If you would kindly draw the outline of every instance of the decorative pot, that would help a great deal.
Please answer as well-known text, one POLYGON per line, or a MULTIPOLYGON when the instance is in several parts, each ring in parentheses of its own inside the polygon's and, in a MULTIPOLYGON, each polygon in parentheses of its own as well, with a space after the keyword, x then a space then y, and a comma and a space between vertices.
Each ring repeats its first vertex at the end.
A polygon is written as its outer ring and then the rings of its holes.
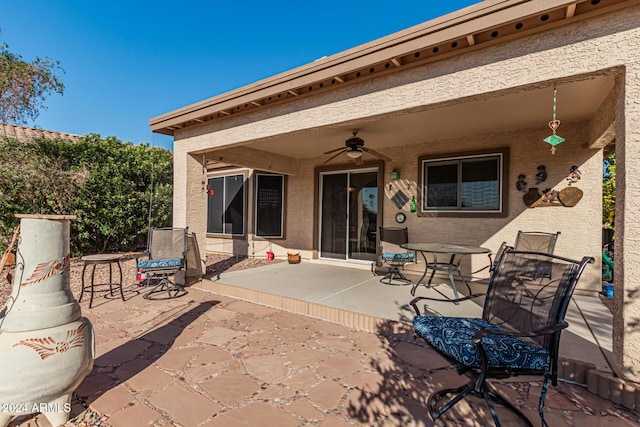
POLYGON ((63 425, 69 419, 71 394, 93 367, 95 351, 94 334, 91 323, 81 316, 80 308, 70 289, 69 277, 70 267, 69 222, 74 216, 40 215, 17 215, 21 220, 20 235, 16 257, 16 269, 11 295, 7 303, 0 313, 0 378, 0 426, 5 426, 13 416, 42 412, 53 426, 63 425))

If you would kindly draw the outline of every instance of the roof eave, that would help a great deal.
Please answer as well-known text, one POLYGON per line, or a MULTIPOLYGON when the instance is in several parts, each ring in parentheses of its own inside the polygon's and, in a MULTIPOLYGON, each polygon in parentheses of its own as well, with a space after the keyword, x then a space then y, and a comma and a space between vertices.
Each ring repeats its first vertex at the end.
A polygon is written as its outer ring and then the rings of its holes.
MULTIPOLYGON (((172 135, 178 129, 219 117, 226 117, 241 111, 241 107, 259 108, 276 96, 280 98, 282 93, 298 97, 301 88, 312 88, 314 84, 331 79, 337 79, 344 84, 341 77, 358 70, 386 61, 393 62, 398 69, 401 65, 397 59, 421 50, 427 47, 436 46, 452 40, 467 40, 469 47, 474 47, 476 36, 509 23, 559 9, 566 9, 567 18, 573 17, 576 6, 589 0, 489 0, 482 2, 390 35, 256 82, 150 119, 149 123, 153 132, 172 135)), ((614 6, 626 5, 640 2, 619 0, 614 2, 614 6)), ((465 53, 468 49, 461 49, 459 54, 465 53)), ((449 56, 442 54, 442 58, 449 56)))

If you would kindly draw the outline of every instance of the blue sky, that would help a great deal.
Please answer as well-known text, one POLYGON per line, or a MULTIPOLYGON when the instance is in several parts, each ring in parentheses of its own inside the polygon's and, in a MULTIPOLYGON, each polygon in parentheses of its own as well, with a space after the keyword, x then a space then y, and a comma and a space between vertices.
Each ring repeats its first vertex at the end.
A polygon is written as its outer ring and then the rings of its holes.
POLYGON ((172 137, 151 134, 148 124, 150 118, 222 93, 387 35, 478 2, 474 0, 432 1, 384 1, 380 0, 333 2, 299 1, 240 1, 224 2, 202 1, 109 1, 3 0, 0 10, 0 41, 8 44, 11 51, 31 62, 37 56, 60 60, 63 68, 64 96, 52 95, 44 102, 47 107, 32 126, 77 134, 94 133, 136 143, 144 142, 172 149, 172 137))

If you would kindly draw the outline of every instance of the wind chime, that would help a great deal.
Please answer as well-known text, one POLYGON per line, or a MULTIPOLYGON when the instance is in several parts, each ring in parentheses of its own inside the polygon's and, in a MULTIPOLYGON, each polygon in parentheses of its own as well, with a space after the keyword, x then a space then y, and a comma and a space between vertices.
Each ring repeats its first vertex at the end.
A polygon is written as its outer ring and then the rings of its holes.
POLYGON ((560 124, 560 120, 556 119, 557 101, 557 91, 554 86, 553 105, 553 118, 548 125, 554 133, 542 141, 549 143, 552 146, 550 150, 553 155, 556 151, 556 146, 565 141, 566 140, 555 133, 560 124))

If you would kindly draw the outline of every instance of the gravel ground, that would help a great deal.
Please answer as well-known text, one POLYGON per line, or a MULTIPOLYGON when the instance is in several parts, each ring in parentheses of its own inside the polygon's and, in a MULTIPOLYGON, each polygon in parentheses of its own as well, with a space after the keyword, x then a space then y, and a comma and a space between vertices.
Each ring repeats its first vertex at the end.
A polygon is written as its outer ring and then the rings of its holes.
MULTIPOLYGON (((223 272, 227 272, 257 267, 276 262, 282 262, 283 260, 268 261, 264 258, 238 257, 225 254, 207 254, 205 277, 212 277, 223 272)), ((123 284, 126 286, 135 282, 136 269, 135 254, 131 253, 129 254, 124 254, 121 263, 123 274, 123 284)), ((70 284, 71 290, 76 298, 79 298, 81 287, 81 278, 83 263, 81 259, 71 259, 70 284)), ((4 268, 0 276, 0 307, 4 306, 11 292, 12 284, 7 277, 14 274, 15 267, 11 266, 4 268)), ((104 283, 108 282, 108 269, 100 266, 97 266, 95 274, 95 283, 104 283)))
MULTIPOLYGON (((220 273, 257 267, 276 262, 282 262, 283 260, 268 261, 264 258, 237 257, 224 254, 207 254, 205 277, 212 277, 220 273)), ((110 427, 106 418, 87 408, 86 404, 74 394, 72 400, 72 417, 65 427, 110 427)), ((12 276, 15 270, 15 266, 6 266, 0 274, 0 308, 4 306, 12 291, 12 276)), ((79 299, 81 288, 81 277, 83 265, 82 259, 71 259, 70 274, 70 287, 74 296, 79 299)), ((135 283, 136 269, 135 254, 124 254, 121 263, 123 275, 123 283, 125 287, 135 283)), ((39 420, 33 415, 26 415, 14 419, 8 427, 29 426, 39 426, 39 420)), ((95 272, 95 283, 108 283, 108 269, 100 265, 95 272)))

